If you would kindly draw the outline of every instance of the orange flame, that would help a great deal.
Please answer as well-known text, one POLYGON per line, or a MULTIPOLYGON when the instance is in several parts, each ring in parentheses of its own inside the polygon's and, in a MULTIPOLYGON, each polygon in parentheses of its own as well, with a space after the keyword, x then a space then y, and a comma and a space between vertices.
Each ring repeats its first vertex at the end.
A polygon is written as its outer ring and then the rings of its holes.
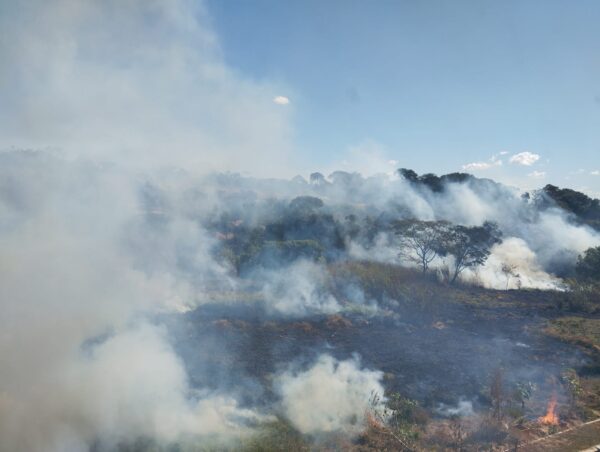
POLYGON ((556 394, 553 394, 548 404, 547 411, 545 416, 539 418, 538 421, 543 424, 550 425, 559 425, 559 418, 556 412, 557 400, 556 394))

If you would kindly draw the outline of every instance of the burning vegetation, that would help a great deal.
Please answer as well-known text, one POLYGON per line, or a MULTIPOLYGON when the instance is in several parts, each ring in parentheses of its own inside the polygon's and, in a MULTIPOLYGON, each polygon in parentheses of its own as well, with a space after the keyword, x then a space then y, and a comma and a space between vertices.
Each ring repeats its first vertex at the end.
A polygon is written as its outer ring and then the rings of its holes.
POLYGON ((178 173, 175 183, 169 176, 135 177, 106 168, 83 167, 35 153, 4 153, 1 169, 11 188, 1 187, 3 211, 10 213, 0 244, 9 261, 1 275, 5 310, 1 351, 19 343, 24 356, 5 355, 0 395, 0 426, 0 449, 128 451, 186 449, 247 450, 495 450, 531 440, 600 416, 599 375, 597 245, 600 241, 587 215, 548 203, 562 192, 541 190, 525 200, 499 184, 465 175, 420 176, 400 171, 395 178, 385 180, 340 172, 328 177, 274 181, 215 174, 198 180, 178 173), (460 203, 466 192, 482 206, 493 202, 497 210, 474 214, 460 203), (577 230, 579 248, 569 245, 568 236, 577 230), (48 181, 43 190, 32 182, 43 176, 48 181), (32 372, 42 360, 48 372, 32 372), (50 319, 53 333, 46 328, 38 319, 50 319), (31 316, 22 306, 34 307, 39 315, 31 316), (33 433, 22 426, 44 425, 33 433), (553 243, 559 236, 569 251, 553 243))
MULTIPOLYGON (((534 26, 499 2, 422 2, 260 1, 260 6, 213 0, 0 0, 0 452, 383 451, 485 451, 528 450, 546 440, 570 438, 566 450, 581 450, 600 441, 600 353, 600 201, 576 190, 547 184, 528 192, 464 172, 418 174, 399 161, 406 155, 424 162, 421 150, 444 145, 445 157, 435 165, 458 165, 480 145, 554 146, 554 157, 516 149, 462 167, 532 182, 556 177, 593 158, 571 159, 573 168, 558 168, 558 147, 594 146, 596 116, 587 122, 571 114, 580 107, 589 114, 600 98, 586 99, 597 87, 599 28, 587 1, 581 11, 555 2, 518 8, 535 14, 534 26), (307 169, 312 163, 295 154, 319 134, 333 148, 380 133, 391 140, 387 151, 370 142, 350 150, 343 171, 294 175, 293 161, 307 169), (399 26, 392 13, 404 11, 410 26, 399 26), (546 34, 565 41, 543 50, 546 34), (529 40, 509 59, 516 38, 529 40), (370 33, 385 47, 374 47, 362 38, 370 33), (254 37, 252 19, 267 22, 254 37), (562 431, 585 432, 577 442, 562 431), (486 126, 467 138, 471 123, 486 126), (233 33, 222 41, 219 26, 233 33), (354 7, 367 8, 369 14, 353 14, 354 7), (547 77, 555 62, 564 66, 547 77), (526 66, 525 79, 513 71, 526 66), (534 97, 521 99, 529 86, 534 97)), ((600 174, 597 168, 585 168, 569 179, 583 185, 600 174)), ((334 152, 319 161, 332 165, 342 155, 334 152)))
POLYGON ((559 425, 559 418, 557 414, 557 397, 554 393, 548 403, 546 414, 544 416, 540 417, 538 421, 542 424, 555 426, 559 425))

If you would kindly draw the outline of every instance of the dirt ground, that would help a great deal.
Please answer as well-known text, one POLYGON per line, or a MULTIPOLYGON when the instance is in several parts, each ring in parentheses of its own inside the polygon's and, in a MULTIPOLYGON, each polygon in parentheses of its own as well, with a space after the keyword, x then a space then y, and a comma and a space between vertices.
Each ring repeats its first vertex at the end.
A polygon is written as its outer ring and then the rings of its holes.
POLYGON ((581 452, 587 449, 594 451, 594 446, 598 446, 600 451, 600 418, 580 426, 564 431, 522 446, 518 450, 522 452, 581 452))

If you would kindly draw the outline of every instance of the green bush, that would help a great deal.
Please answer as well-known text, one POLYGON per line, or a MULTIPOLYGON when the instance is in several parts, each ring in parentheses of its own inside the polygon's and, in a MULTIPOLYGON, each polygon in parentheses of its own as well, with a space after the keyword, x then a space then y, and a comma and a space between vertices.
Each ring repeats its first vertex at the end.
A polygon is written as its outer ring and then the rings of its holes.
POLYGON ((590 313, 600 311, 600 282, 588 281, 577 279, 572 279, 567 282, 568 289, 563 300, 559 300, 559 307, 571 311, 587 312, 590 313))
POLYGON ((242 446, 242 450, 248 452, 281 452, 296 451, 301 452, 310 450, 309 445, 303 435, 299 432, 288 422, 282 419, 278 419, 264 424, 258 429, 258 432, 245 441, 242 446))

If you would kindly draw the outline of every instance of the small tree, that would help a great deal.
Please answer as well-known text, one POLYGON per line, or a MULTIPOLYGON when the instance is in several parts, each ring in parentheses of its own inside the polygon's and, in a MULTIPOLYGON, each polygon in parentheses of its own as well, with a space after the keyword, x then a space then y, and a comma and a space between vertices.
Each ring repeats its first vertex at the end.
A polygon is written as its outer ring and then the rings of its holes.
POLYGON ((387 400, 382 399, 377 393, 372 393, 370 400, 368 414, 374 422, 370 422, 372 428, 382 434, 388 435, 394 439, 397 444, 393 450, 406 451, 412 451, 416 450, 415 444, 419 437, 419 426, 424 426, 428 420, 426 413, 415 401, 405 397, 398 393, 394 393, 390 394, 387 400))
POLYGON ((531 399, 532 396, 536 389, 535 383, 528 381, 526 382, 520 382, 516 384, 514 393, 514 397, 521 405, 521 409, 524 413, 526 402, 531 399))
POLYGON ((501 369, 497 369, 493 374, 491 383, 490 388, 490 396, 492 404, 492 414, 495 419, 501 420, 502 416, 502 408, 504 401, 504 394, 503 373, 501 369))
POLYGON ((395 225, 396 233, 399 237, 401 249, 399 255, 404 258, 416 263, 421 269, 423 273, 426 273, 430 264, 438 255, 441 251, 444 237, 450 226, 448 222, 440 221, 429 221, 407 220, 399 222, 395 225))
POLYGON ((464 450, 464 445, 468 435, 468 433, 462 420, 459 415, 454 415, 450 417, 449 428, 449 433, 451 444, 455 450, 460 452, 464 450))
POLYGON ((509 264, 503 263, 501 269, 502 273, 506 276, 506 290, 508 290, 509 286, 510 279, 511 277, 520 278, 520 276, 516 271, 517 266, 513 264, 509 264))
POLYGON ((567 280, 569 290, 565 293, 565 300, 569 310, 578 311, 593 312, 600 309, 600 281, 596 281, 587 279, 574 278, 574 279, 567 280))
POLYGON ((453 255, 454 259, 454 264, 451 278, 451 282, 455 282, 459 275, 464 269, 482 265, 487 259, 490 253, 490 248, 495 244, 500 242, 501 233, 495 223, 485 222, 482 226, 472 227, 457 225, 453 227, 442 236, 443 241, 441 245, 441 253, 453 255))
POLYGON ((566 390, 569 400, 569 404, 571 409, 575 409, 577 405, 578 398, 583 394, 583 389, 581 385, 581 382, 577 373, 574 369, 566 369, 561 375, 561 380, 566 390))

